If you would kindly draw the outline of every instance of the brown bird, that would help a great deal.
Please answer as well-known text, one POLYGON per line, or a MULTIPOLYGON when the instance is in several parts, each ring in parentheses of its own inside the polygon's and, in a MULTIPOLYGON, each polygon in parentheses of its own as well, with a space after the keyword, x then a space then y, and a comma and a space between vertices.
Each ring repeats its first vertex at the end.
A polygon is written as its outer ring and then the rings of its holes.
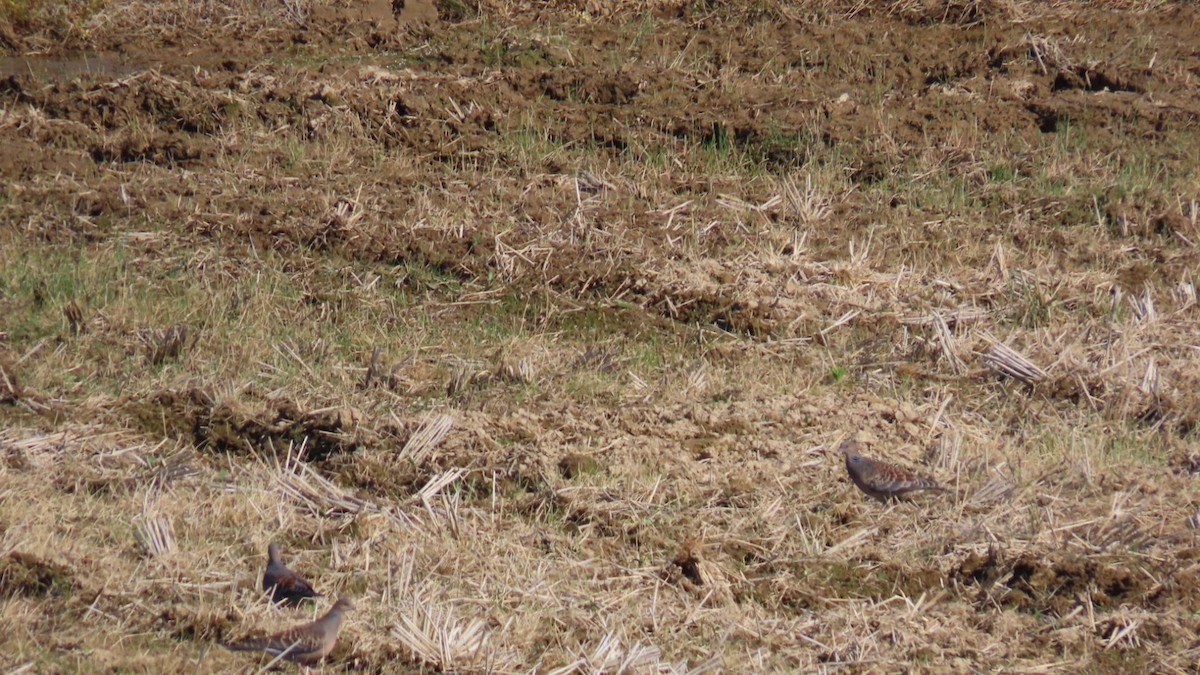
POLYGON ((354 609, 352 601, 346 598, 340 598, 325 615, 316 621, 296 626, 276 634, 264 637, 252 638, 233 643, 224 643, 225 647, 233 651, 259 651, 305 665, 314 665, 328 656, 335 646, 344 612, 354 609))
POLYGON ((273 602, 293 606, 297 605, 306 598, 323 597, 311 587, 309 583, 282 563, 279 553, 279 545, 273 542, 268 545, 268 562, 262 580, 262 586, 264 591, 270 594, 273 602))
POLYGON ((848 438, 839 445, 839 449, 845 460, 845 465, 851 479, 858 488, 868 495, 882 502, 906 497, 908 493, 919 490, 932 490, 949 492, 950 490, 929 479, 883 461, 866 457, 860 454, 858 443, 848 438))

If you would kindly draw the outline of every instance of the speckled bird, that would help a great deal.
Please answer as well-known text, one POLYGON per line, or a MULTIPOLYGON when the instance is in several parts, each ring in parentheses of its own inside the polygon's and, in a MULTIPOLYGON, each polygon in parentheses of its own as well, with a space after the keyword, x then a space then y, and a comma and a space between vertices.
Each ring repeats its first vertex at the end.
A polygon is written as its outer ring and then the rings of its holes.
POLYGON ((247 639, 236 642, 223 644, 226 648, 235 651, 260 651, 304 665, 314 665, 326 658, 332 651, 336 643, 344 613, 355 608, 352 601, 346 598, 340 598, 326 614, 316 621, 296 626, 272 635, 247 639))
POLYGON ((280 557, 278 544, 273 542, 268 545, 268 562, 262 580, 262 586, 264 591, 270 594, 273 602, 294 606, 308 598, 323 597, 315 591, 307 581, 283 564, 280 557))
POLYGON ((856 486, 866 494, 882 502, 904 498, 910 493, 919 490, 951 491, 932 480, 886 462, 866 457, 860 454, 858 443, 848 438, 839 445, 839 451, 843 455, 849 476, 856 486))

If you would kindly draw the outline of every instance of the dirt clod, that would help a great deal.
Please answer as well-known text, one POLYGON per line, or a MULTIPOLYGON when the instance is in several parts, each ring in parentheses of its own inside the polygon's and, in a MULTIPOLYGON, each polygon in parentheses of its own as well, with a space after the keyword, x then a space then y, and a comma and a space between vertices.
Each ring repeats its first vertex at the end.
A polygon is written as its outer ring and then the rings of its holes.
POLYGON ((0 598, 18 596, 37 597, 67 593, 74 589, 76 584, 72 570, 66 565, 31 554, 14 551, 7 554, 0 562, 0 598))
POLYGON ((15 367, 11 361, 2 355, 0 355, 0 404, 12 403, 22 396, 22 392, 15 371, 15 367))
POLYGON ((558 463, 559 472, 566 480, 572 480, 583 475, 599 473, 602 469, 601 464, 594 458, 590 456, 577 453, 569 453, 561 458, 558 463))

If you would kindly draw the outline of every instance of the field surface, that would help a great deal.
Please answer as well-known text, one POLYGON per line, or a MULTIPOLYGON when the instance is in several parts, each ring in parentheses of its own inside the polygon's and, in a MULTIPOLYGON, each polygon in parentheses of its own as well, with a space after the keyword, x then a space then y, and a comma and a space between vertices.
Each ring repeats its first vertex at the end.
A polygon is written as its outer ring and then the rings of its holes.
POLYGON ((323 672, 595 673, 806 672, 1195 672, 1200 662, 1200 306, 1200 7, 1187 1, 845 0, 269 1, 0 0, 0 672, 259 672, 271 659, 219 645, 318 617, 341 595, 356 601, 323 672), (844 439, 952 488, 899 503, 873 502, 849 481, 836 445, 844 439), (325 596, 294 609, 272 607, 258 586, 269 542, 325 596))

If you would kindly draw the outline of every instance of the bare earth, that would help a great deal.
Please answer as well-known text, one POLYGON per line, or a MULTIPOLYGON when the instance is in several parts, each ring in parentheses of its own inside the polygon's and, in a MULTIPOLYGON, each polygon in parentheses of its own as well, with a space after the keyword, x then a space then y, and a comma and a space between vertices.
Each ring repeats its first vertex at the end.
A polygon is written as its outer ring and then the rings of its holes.
POLYGON ((18 672, 255 672, 269 661, 218 644, 314 619, 342 595, 355 600, 325 671, 405 672, 1190 671, 1200 668, 1200 307, 1200 8, 1189 2, 560 0, 553 2, 135 2, 49 3, 0 3, 0 390, 0 669, 18 672), (855 490, 835 450, 841 439, 955 489, 882 505, 855 490), (297 610, 271 607, 258 586, 269 541, 325 596, 297 610))

